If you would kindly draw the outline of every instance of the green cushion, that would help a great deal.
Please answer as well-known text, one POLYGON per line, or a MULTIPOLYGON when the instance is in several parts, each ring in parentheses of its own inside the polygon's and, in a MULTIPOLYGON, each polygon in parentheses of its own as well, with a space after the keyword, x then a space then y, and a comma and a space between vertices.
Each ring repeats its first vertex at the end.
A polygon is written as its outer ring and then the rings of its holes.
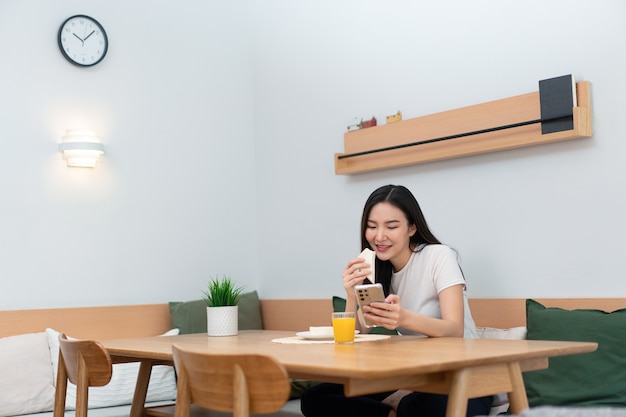
POLYGON ((320 382, 298 379, 290 379, 291 389, 289 400, 295 399, 299 399, 304 391, 313 386, 318 384, 320 382))
MULTIPOLYGON (((337 312, 341 312, 345 311, 346 303, 345 299, 337 296, 333 296, 332 301, 333 307, 333 311, 337 312)), ((396 335, 398 334, 396 330, 390 330, 383 327, 372 327, 370 333, 371 334, 377 334, 396 335)))
POLYGON ((626 308, 609 313, 598 310, 565 310, 558 308, 547 308, 530 298, 526 301, 527 325, 527 339, 535 340, 588 341, 600 344, 595 352, 575 355, 549 358, 549 369, 524 373, 524 380, 530 406, 551 405, 576 405, 587 406, 598 405, 613 406, 617 405, 622 406, 626 405, 626 308))
MULTIPOLYGON (((181 334, 202 333, 207 331, 206 302, 202 299, 185 302, 170 302, 169 305, 171 322, 173 328, 178 328, 181 334)), ((244 330, 263 329, 260 306, 260 302, 256 291, 243 293, 238 304, 238 326, 239 330, 244 330)))
POLYGON ((206 303, 204 300, 193 300, 195 301, 181 302, 169 302, 170 317, 173 328, 178 328, 181 334, 188 334, 205 332, 207 328, 206 303))
POLYGON ((345 311, 346 303, 346 299, 337 296, 333 296, 332 298, 333 310, 335 312, 343 312, 345 311))

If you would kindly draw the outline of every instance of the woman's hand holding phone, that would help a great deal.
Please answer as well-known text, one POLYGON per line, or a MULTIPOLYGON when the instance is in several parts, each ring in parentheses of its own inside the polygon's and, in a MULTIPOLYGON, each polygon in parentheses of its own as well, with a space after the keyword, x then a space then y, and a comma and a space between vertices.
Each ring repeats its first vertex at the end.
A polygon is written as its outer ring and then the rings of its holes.
MULTIPOLYGON (((402 313, 399 296, 391 294, 382 301, 372 301, 368 304, 364 304, 361 308, 363 312, 363 317, 366 327, 370 327, 381 326, 394 331, 400 324, 402 313)), ((357 303, 359 302, 359 298, 357 294, 357 303)))

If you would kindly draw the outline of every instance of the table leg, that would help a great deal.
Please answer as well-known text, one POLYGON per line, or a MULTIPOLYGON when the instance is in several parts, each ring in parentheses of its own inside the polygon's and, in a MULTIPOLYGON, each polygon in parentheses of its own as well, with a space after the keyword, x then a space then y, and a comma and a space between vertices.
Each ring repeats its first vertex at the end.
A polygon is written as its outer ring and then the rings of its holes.
POLYGON ((511 413, 516 415, 521 414, 521 412, 529 408, 528 401, 521 370, 520 365, 517 361, 512 363, 508 364, 509 374, 512 387, 512 391, 508 393, 511 413))
POLYGON ((459 369, 453 373, 451 379, 446 413, 446 417, 465 417, 467 413, 468 394, 470 386, 471 370, 467 369, 459 369))
POLYGON ((145 404, 153 362, 149 360, 140 361, 140 364, 137 381, 134 394, 129 417, 143 417, 144 415, 145 404))
MULTIPOLYGON (((467 412, 468 399, 500 392, 508 392, 509 401, 512 413, 517 415, 529 407, 519 362, 476 367, 456 370, 450 374, 448 393, 448 404, 445 417, 465 417, 467 412)), ((441 389, 437 390, 430 387, 430 392, 445 393, 441 389)))

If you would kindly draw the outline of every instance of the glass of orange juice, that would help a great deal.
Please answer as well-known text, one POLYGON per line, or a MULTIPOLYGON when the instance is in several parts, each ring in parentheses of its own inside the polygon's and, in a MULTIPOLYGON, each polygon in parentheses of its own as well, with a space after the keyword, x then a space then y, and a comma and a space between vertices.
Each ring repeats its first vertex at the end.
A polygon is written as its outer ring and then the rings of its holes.
POLYGON ((334 339, 335 343, 342 344, 351 344, 354 342, 355 334, 355 325, 356 323, 355 312, 334 312, 332 315, 332 320, 334 339))

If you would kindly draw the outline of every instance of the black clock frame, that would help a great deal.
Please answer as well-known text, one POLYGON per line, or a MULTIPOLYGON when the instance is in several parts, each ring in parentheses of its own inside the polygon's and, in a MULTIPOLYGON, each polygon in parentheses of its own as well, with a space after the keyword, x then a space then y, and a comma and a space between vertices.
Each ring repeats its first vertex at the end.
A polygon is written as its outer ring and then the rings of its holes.
POLYGON ((107 54, 109 45, 107 33, 99 21, 90 16, 79 14, 68 17, 60 26, 58 31, 57 40, 59 48, 62 54, 66 60, 75 65, 81 67, 88 67, 93 66, 101 62, 107 54), (96 61, 92 63, 88 64, 82 64, 72 59, 65 51, 61 40, 63 35, 63 30, 66 23, 71 20, 76 18, 84 18, 94 22, 98 27, 102 34, 105 43, 104 47, 104 51, 101 57, 96 61))

